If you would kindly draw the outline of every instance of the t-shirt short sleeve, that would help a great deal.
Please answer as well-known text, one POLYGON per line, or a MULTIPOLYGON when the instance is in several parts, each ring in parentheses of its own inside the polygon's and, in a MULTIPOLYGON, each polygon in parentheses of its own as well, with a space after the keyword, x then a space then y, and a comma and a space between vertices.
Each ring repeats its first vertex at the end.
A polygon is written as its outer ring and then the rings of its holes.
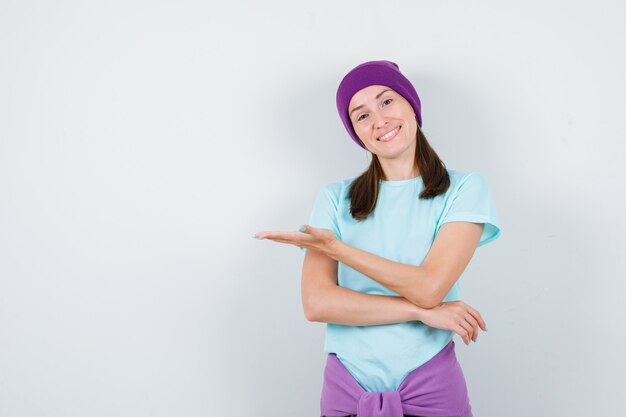
POLYGON ((450 202, 443 211, 445 211, 437 227, 437 231, 446 222, 464 221, 478 223, 484 223, 483 231, 477 246, 479 247, 496 239, 501 234, 500 223, 492 196, 490 188, 486 179, 483 175, 477 172, 471 172, 463 177, 455 191, 454 195, 450 197, 450 202))
MULTIPOLYGON (((338 216, 338 196, 331 184, 322 188, 318 193, 315 199, 312 210, 309 217, 308 224, 315 228, 323 228, 332 230, 337 238, 341 239, 341 235, 339 230, 337 218, 338 216)), ((301 250, 306 252, 306 248, 300 248, 301 250)))

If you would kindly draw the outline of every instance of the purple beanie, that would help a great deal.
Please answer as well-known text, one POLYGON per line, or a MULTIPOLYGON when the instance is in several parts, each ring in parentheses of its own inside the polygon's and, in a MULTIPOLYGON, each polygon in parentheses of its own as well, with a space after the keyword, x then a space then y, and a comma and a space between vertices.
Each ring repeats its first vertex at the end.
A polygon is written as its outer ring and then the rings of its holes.
POLYGON ((404 97, 411 105, 415 112, 420 129, 422 125, 421 112, 421 105, 419 97, 415 89, 409 80, 400 72, 397 64, 393 62, 385 60, 379 61, 369 61, 361 64, 352 69, 342 80, 337 90, 336 101, 338 111, 341 119, 345 127, 353 140, 360 146, 365 149, 366 148, 354 130, 348 112, 348 105, 353 95, 360 90, 371 85, 383 85, 391 88, 404 97))

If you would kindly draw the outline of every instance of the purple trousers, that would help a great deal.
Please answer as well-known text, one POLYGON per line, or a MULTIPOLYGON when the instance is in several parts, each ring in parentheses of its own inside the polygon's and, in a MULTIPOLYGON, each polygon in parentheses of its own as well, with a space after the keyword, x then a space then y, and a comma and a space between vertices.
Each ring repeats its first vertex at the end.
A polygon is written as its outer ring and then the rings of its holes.
POLYGON ((334 353, 329 353, 324 371, 324 379, 320 404, 321 417, 399 417, 408 416, 431 417, 472 417, 471 408, 465 378, 456 357, 454 340, 451 340, 442 350, 431 359, 409 373, 396 391, 372 392, 365 391, 344 366, 334 353))

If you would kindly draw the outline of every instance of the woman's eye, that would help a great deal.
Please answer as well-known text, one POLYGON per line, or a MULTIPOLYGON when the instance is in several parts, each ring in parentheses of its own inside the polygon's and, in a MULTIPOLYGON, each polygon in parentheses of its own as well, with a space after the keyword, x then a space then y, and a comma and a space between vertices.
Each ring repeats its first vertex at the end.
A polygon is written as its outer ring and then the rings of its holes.
POLYGON ((361 120, 364 115, 365 117, 365 114, 360 115, 357 119, 357 121, 360 121, 361 120))
POLYGON ((389 101, 393 101, 394 100, 390 98, 383 101, 383 103, 385 103, 389 101))

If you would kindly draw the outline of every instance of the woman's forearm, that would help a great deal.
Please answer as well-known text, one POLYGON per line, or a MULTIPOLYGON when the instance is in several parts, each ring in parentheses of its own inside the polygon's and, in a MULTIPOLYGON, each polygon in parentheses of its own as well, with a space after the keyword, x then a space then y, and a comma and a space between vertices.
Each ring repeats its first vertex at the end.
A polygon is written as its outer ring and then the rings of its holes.
POLYGON ((423 308, 433 308, 432 295, 434 291, 432 279, 428 279, 425 269, 421 266, 399 263, 349 245, 337 240, 334 250, 328 256, 358 271, 398 294, 418 307, 423 308))
POLYGON ((353 325, 374 325, 396 323, 419 320, 424 309, 417 306, 401 296, 378 295, 364 293, 339 286, 326 286, 318 292, 313 315, 309 321, 353 325))

